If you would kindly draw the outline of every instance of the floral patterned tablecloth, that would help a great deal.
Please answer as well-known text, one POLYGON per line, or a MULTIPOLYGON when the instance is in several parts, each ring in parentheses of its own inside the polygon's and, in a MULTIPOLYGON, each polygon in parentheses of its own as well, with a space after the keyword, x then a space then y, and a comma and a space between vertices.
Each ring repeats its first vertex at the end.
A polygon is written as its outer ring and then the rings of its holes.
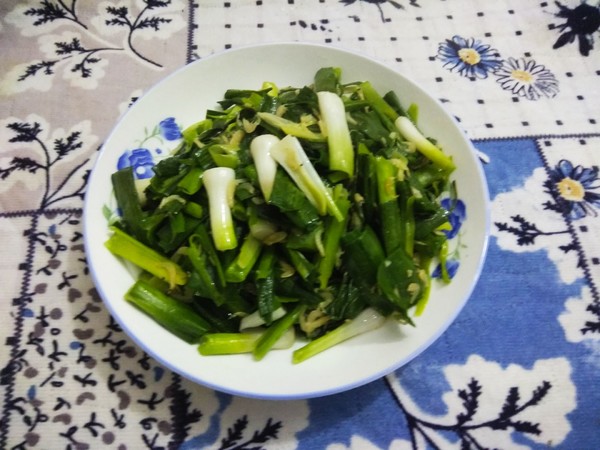
POLYGON ((355 0, 10 0, 0 3, 0 233, 2 237, 0 327, 0 449, 178 448, 253 449, 522 449, 531 448, 600 449, 600 7, 597 1, 355 0), (429 349, 397 372, 348 392, 310 400, 266 401, 232 396, 195 385, 164 368, 133 344, 106 311, 91 281, 83 247, 82 210, 87 178, 100 146, 123 111, 157 81, 187 63, 227 49, 249 44, 280 41, 306 41, 352 49, 379 60, 420 83, 453 113, 477 149, 489 184, 492 220, 488 257, 480 280, 468 304, 450 329, 429 349))

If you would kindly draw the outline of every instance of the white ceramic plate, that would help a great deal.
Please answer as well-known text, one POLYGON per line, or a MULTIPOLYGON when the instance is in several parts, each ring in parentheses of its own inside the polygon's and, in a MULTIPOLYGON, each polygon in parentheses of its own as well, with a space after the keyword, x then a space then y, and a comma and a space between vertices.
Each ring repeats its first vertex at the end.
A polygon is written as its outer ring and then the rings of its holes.
POLYGON ((85 202, 84 223, 86 252, 94 282, 110 312, 130 337, 151 356, 172 370, 193 381, 227 393, 257 398, 288 399, 316 397, 344 391, 380 378, 407 363, 434 342, 453 321, 468 299, 478 279, 486 252, 489 222, 489 206, 486 182, 474 150, 453 119, 439 103, 413 82, 382 64, 364 56, 332 47, 298 43, 285 43, 254 46, 224 52, 187 65, 166 78, 136 102, 122 118, 104 144, 90 178, 85 202), (155 155, 177 146, 160 134, 153 134, 160 122, 171 116, 182 128, 204 118, 206 109, 215 108, 227 88, 259 89, 265 80, 281 86, 303 86, 311 83, 315 71, 324 66, 341 67, 343 82, 368 80, 382 93, 394 90, 404 104, 417 103, 419 107, 419 125, 425 134, 436 138, 445 151, 453 156, 457 169, 453 176, 457 183, 459 196, 466 206, 466 214, 458 235, 453 240, 453 245, 460 250, 460 265, 450 286, 435 283, 425 312, 415 319, 416 327, 402 326, 392 322, 373 332, 355 338, 297 365, 291 365, 291 351, 272 351, 259 363, 249 355, 203 357, 198 354, 196 346, 187 344, 166 331, 122 298, 134 281, 134 275, 103 246, 108 234, 105 207, 111 204, 112 190, 110 176, 116 169, 121 155, 142 146, 155 155))

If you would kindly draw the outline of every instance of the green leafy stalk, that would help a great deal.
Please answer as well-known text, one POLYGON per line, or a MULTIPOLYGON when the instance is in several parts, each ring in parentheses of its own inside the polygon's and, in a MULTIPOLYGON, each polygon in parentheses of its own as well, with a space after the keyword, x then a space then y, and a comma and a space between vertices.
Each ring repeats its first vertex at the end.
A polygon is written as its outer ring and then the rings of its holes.
POLYGON ((286 246, 284 248, 286 255, 292 264, 298 274, 305 280, 310 276, 313 271, 314 267, 304 254, 298 250, 290 248, 286 246))
POLYGON ((323 134, 315 132, 308 128, 308 126, 302 123, 298 123, 274 114, 265 112, 259 112, 257 114, 259 118, 268 124, 281 130, 284 134, 293 136, 315 142, 325 142, 326 138, 323 134))
POLYGON ((337 321, 350 319, 354 318, 370 304, 372 306, 373 291, 362 284, 363 280, 354 278, 348 273, 344 273, 341 282, 334 284, 333 298, 330 303, 324 304, 324 311, 331 321, 337 321))
POLYGON ((296 323, 299 317, 304 311, 306 309, 306 305, 300 304, 295 307, 283 317, 272 324, 258 340, 253 351, 254 358, 257 360, 261 360, 281 337, 289 329, 296 323))
POLYGON ((226 284, 224 271, 221 262, 214 244, 209 235, 208 231, 204 225, 200 225, 196 229, 194 234, 189 239, 190 248, 194 247, 201 253, 205 254, 214 270, 216 282, 220 287, 224 287, 226 284))
POLYGON ((356 336, 373 330, 382 326, 385 321, 385 317, 371 308, 367 308, 353 319, 344 323, 338 327, 293 352, 292 362, 295 364, 300 363, 344 341, 356 336))
POLYGON ((177 264, 173 261, 148 247, 118 228, 112 226, 110 230, 112 233, 105 245, 109 251, 115 255, 121 257, 157 277, 167 282, 171 288, 177 285, 184 285, 187 281, 188 277, 186 272, 177 264))
POLYGON ((451 279, 447 269, 448 246, 447 240, 446 242, 445 240, 441 247, 439 254, 439 258, 441 270, 441 276, 442 280, 446 283, 450 283, 451 279))
POLYGON ((185 341, 191 343, 197 343, 203 335, 211 331, 211 327, 209 323, 194 311, 191 306, 171 297, 144 281, 139 280, 125 293, 125 299, 139 308, 151 317, 162 326, 185 341))
POLYGON ((201 219, 202 219, 204 215, 204 211, 202 205, 192 201, 187 201, 183 209, 187 214, 194 218, 201 219))
MULTIPOLYGON (((226 333, 213 333, 205 334, 201 339, 198 349, 199 353, 204 356, 215 355, 223 355, 249 353, 253 352, 257 342, 263 333, 258 331, 256 332, 226 333)), ((293 345, 295 338, 295 334, 293 328, 289 328, 273 345, 272 349, 285 349, 289 348, 293 345)))
POLYGON ((376 167, 375 165, 376 171, 378 195, 378 199, 380 204, 397 201, 396 183, 397 179, 397 169, 392 162, 383 157, 375 157, 376 167))
POLYGON ((417 266, 413 260, 403 247, 398 247, 393 252, 386 256, 386 258, 378 268, 377 279, 378 284, 381 290, 385 295, 395 306, 395 310, 405 314, 408 309, 416 304, 420 297, 424 294, 427 281, 427 275, 424 270, 417 266))
POLYGON ((435 145, 422 134, 408 117, 400 116, 395 121, 396 126, 404 138, 413 143, 419 152, 420 152, 435 164, 449 171, 455 170, 455 166, 452 158, 442 152, 442 150, 435 145))
POLYGON ((239 283, 244 281, 254 266, 260 255, 263 246, 261 241, 249 234, 245 239, 241 246, 240 251, 233 262, 228 266, 225 273, 226 281, 239 283))
POLYGON ((354 175, 354 151, 348 125, 343 100, 335 93, 326 91, 322 91, 317 93, 320 112, 326 131, 329 150, 329 170, 343 172, 347 177, 352 178, 354 175))
POLYGON ((185 194, 189 195, 193 195, 201 189, 202 185, 202 177, 203 169, 199 167, 192 167, 188 173, 179 181, 178 185, 178 189, 185 194))
POLYGON ((348 218, 348 212, 350 208, 350 201, 348 197, 348 193, 342 185, 337 185, 334 190, 333 195, 339 210, 342 216, 342 220, 331 220, 324 233, 324 255, 320 260, 318 266, 320 288, 324 289, 328 286, 329 280, 334 270, 335 265, 339 255, 340 243, 342 237, 345 231, 348 218))
POLYGON ((260 336, 260 333, 255 333, 246 332, 242 333, 211 333, 203 336, 198 347, 199 353, 204 356, 249 353, 253 351, 256 342, 260 336))
POLYGON ((423 281, 424 282, 422 287, 423 291, 416 305, 415 310, 415 316, 420 316, 424 311, 429 299, 431 291, 432 281, 429 271, 431 260, 430 258, 425 258, 421 263, 421 267, 423 267, 423 273, 427 274, 423 281))
POLYGON ((381 243, 376 233, 369 225, 361 229, 355 229, 343 236, 342 241, 344 252, 344 258, 348 272, 353 279, 369 287, 376 285, 377 281, 377 269, 383 262, 385 258, 385 252, 381 243))
POLYGON ((410 104, 406 112, 407 117, 414 123, 418 123, 418 118, 419 108, 417 104, 413 103, 411 104, 410 104))
POLYGON ((205 119, 191 125, 182 131, 182 135, 185 142, 189 144, 193 143, 197 139, 199 135, 213 128, 213 121, 210 119, 205 119))
MULTIPOLYGON (((407 116, 412 117, 408 112, 402 105, 400 100, 397 95, 395 91, 388 91, 383 97, 386 103, 390 105, 400 116, 407 116)), ((413 105, 410 105, 409 108, 410 110, 413 105)), ((416 124, 416 120, 415 121, 416 124)))
POLYGON ((344 218, 343 217, 334 201, 328 189, 306 154, 299 140, 293 136, 288 135, 272 147, 272 155, 277 162, 282 166, 302 191, 315 207, 320 215, 330 214, 340 221, 344 218))
POLYGON ((408 254, 412 257, 414 253, 415 230, 416 226, 414 216, 414 210, 413 206, 415 201, 415 197, 411 196, 404 203, 405 232, 405 249, 408 254))
POLYGON ((378 187, 379 211, 382 224, 383 243, 387 254, 392 252, 399 247, 404 246, 405 242, 405 228, 402 219, 396 191, 397 169, 390 161, 382 157, 376 157, 376 171, 378 187))
POLYGON ((274 270, 276 258, 275 253, 272 247, 268 247, 264 252, 258 264, 256 271, 257 301, 259 314, 266 323, 271 323, 273 317, 273 313, 279 305, 276 301, 274 292, 275 276, 274 270))
POLYGON ((239 159, 239 144, 222 144, 213 144, 208 147, 208 151, 216 165, 222 167, 228 167, 233 169, 237 168, 240 162, 239 159))
POLYGON ((416 198, 412 192, 411 187, 407 182, 404 181, 398 184, 398 190, 399 196, 398 200, 401 222, 400 226, 403 227, 401 234, 405 251, 412 257, 414 253, 415 229, 414 205, 416 198))
POLYGON ((303 230, 313 230, 322 222, 318 212, 312 203, 302 191, 286 173, 282 170, 278 170, 275 179, 274 188, 269 203, 277 208, 297 227, 303 230))
POLYGON ((359 155, 357 159, 358 166, 356 184, 357 182, 357 191, 361 194, 360 210, 364 221, 368 223, 377 214, 376 210, 378 203, 378 189, 375 158, 370 152, 364 144, 359 146, 359 155))
POLYGON ((197 295, 211 299, 217 305, 224 305, 225 299, 219 288, 219 280, 214 277, 215 272, 218 276, 220 263, 217 262, 218 266, 214 267, 210 255, 209 250, 200 244, 200 239, 199 235, 193 235, 190 239, 190 245, 188 249, 188 258, 194 270, 191 277, 193 282, 192 285, 197 295))
POLYGON ((386 118, 392 121, 394 121, 399 117, 399 113, 387 103, 384 99, 371 84, 372 83, 368 82, 363 82, 360 86, 363 94, 365 98, 369 103, 381 116, 386 118))
POLYGON ((112 174, 111 179, 113 186, 115 197, 122 214, 122 221, 127 231, 138 240, 145 241, 145 234, 141 224, 144 217, 137 190, 135 186, 135 182, 132 167, 127 167, 112 174))

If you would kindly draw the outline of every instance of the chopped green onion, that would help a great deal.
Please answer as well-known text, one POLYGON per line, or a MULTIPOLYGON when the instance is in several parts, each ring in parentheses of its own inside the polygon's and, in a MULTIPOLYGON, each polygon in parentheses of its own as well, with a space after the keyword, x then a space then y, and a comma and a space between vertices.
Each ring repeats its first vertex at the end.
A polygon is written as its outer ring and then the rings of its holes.
POLYGON ((195 343, 205 334, 211 330, 210 324, 193 310, 191 306, 164 294, 161 290, 154 287, 148 283, 139 279, 125 294, 125 299, 133 304, 145 312, 161 325, 179 337, 190 343, 195 343))
MULTIPOLYGON (((199 353, 204 356, 215 355, 223 355, 249 353, 253 352, 257 342, 260 339, 263 332, 257 331, 252 332, 230 333, 210 333, 202 336, 198 349, 199 353)), ((272 349, 286 349, 291 347, 295 340, 295 333, 293 328, 290 328, 273 344, 272 349)))
POLYGON ((329 148, 329 164, 330 170, 342 172, 350 178, 354 177, 354 151, 346 118, 346 114, 342 100, 336 93, 325 91, 317 92, 320 111, 325 126, 329 148))
POLYGON ((358 316, 351 320, 344 323, 337 328, 310 342, 304 346, 294 351, 292 360, 294 364, 302 362, 344 341, 356 336, 376 329, 382 326, 385 321, 385 317, 372 308, 365 308, 358 316))
POLYGON ((111 227, 111 235, 105 244, 108 250, 112 253, 125 259, 155 276, 167 282, 170 288, 180 285, 184 285, 188 278, 187 274, 178 264, 143 244, 116 227, 111 227))
POLYGON ((309 129, 307 125, 301 123, 297 123, 274 114, 263 112, 258 112, 258 117, 274 127, 278 128, 286 134, 311 141, 322 142, 326 141, 325 136, 320 133, 315 132, 309 129))
POLYGON ((418 150, 435 164, 450 171, 454 170, 455 166, 452 158, 445 154, 422 134, 408 117, 400 116, 395 121, 396 126, 405 139, 414 144, 418 150))
POLYGON ((333 200, 331 194, 306 154, 299 140, 293 136, 287 136, 272 147, 272 156, 286 171, 322 216, 328 212, 340 221, 344 218, 333 200))
POLYGON ((237 239, 235 233, 232 216, 231 209, 235 187, 235 173, 233 169, 226 167, 218 167, 206 170, 203 175, 204 184, 208 195, 211 230, 215 246, 219 250, 229 250, 237 247, 237 239))
POLYGON ((283 317, 272 324, 261 336, 257 342, 253 352, 254 358, 257 360, 261 360, 275 344, 297 321, 299 317, 304 311, 306 309, 306 305, 297 305, 293 310, 289 312, 283 317))
POLYGON ((250 150, 255 164, 259 182, 263 195, 266 201, 269 201, 273 188, 277 168, 277 164, 271 155, 271 148, 280 140, 276 136, 268 134, 260 135, 253 139, 250 145, 250 150))

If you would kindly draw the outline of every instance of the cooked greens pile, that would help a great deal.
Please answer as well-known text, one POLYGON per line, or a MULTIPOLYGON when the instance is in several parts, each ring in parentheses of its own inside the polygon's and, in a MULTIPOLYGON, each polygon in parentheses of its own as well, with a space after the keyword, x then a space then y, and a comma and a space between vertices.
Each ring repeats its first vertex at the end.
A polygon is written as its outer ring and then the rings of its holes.
POLYGON ((431 286, 430 267, 434 261, 441 263, 443 279, 450 281, 445 268, 449 211, 439 204, 441 193, 457 198, 448 176, 454 169, 453 161, 431 140, 422 135, 417 126, 417 107, 411 104, 405 111, 394 91, 381 96, 368 81, 342 84, 339 68, 321 68, 310 86, 281 88, 266 82, 260 90, 228 90, 215 110, 207 110, 205 118, 184 130, 181 144, 172 155, 156 164, 153 178, 140 195, 130 166, 111 175, 121 218, 110 226, 112 233, 106 244, 110 251, 141 268, 141 275, 124 297, 183 340, 198 344, 201 355, 250 352, 259 360, 272 348, 290 347, 298 338, 308 342, 292 354, 296 364, 350 337, 379 326, 389 317, 412 325, 409 309, 425 305, 431 286))

